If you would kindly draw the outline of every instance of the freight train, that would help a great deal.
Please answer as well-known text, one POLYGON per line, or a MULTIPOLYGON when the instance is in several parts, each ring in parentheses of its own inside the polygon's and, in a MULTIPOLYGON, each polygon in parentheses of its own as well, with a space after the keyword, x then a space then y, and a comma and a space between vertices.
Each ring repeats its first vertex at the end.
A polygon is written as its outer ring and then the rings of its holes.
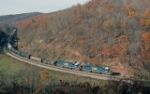
POLYGON ((9 42, 8 44, 8 48, 13 52, 23 57, 25 57, 31 60, 37 61, 42 63, 49 64, 65 68, 73 69, 83 71, 87 71, 95 73, 107 74, 111 74, 112 73, 110 69, 107 67, 103 67, 92 65, 83 65, 76 63, 78 62, 74 62, 60 61, 61 60, 55 61, 51 61, 44 58, 35 57, 30 54, 23 52, 22 52, 18 50, 13 48, 9 42))

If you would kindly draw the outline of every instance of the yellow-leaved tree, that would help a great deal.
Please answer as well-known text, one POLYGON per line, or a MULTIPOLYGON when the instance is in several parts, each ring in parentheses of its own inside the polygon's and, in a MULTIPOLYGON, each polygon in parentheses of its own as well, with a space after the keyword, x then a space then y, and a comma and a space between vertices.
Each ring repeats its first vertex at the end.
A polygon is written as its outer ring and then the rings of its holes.
POLYGON ((144 48, 142 48, 141 55, 143 59, 144 62, 150 62, 150 34, 147 32, 146 32, 142 34, 142 39, 144 42, 144 48))

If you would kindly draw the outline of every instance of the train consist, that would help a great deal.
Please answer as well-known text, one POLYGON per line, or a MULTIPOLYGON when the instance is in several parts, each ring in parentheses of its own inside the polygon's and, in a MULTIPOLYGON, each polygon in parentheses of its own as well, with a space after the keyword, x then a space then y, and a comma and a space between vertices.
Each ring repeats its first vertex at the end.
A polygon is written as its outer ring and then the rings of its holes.
POLYGON ((95 73, 107 74, 111 74, 111 70, 107 67, 103 68, 105 67, 103 67, 92 65, 83 65, 76 63, 78 62, 74 62, 60 61, 52 61, 42 58, 44 59, 37 57, 35 57, 27 53, 19 51, 19 50, 13 48, 9 42, 8 44, 8 48, 13 52, 23 57, 25 57, 31 60, 37 61, 43 63, 57 66, 65 68, 73 69, 83 71, 87 71, 95 73))
POLYGON ((85 65, 77 64, 76 62, 72 62, 60 61, 56 61, 55 60, 54 65, 66 68, 75 69, 75 70, 86 71, 97 73, 99 73, 103 74, 101 73, 106 74, 111 74, 111 70, 107 67, 103 68, 105 67, 103 67, 92 65, 85 65))

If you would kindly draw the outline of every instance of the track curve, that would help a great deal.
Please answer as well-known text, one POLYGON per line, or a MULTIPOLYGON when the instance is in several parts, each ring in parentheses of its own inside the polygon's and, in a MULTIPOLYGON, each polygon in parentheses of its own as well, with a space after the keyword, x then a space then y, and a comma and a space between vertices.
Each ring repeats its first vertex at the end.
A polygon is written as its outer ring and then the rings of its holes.
POLYGON ((13 53, 14 52, 8 51, 8 50, 5 46, 4 49, 5 54, 13 58, 22 62, 24 62, 38 67, 43 68, 50 70, 56 71, 59 72, 67 73, 76 75, 81 76, 92 78, 96 79, 107 80, 119 81, 119 78, 116 76, 107 75, 101 74, 91 73, 84 71, 71 70, 69 69, 58 67, 53 65, 49 65, 38 62, 32 61, 28 59, 22 57, 18 55, 13 53))

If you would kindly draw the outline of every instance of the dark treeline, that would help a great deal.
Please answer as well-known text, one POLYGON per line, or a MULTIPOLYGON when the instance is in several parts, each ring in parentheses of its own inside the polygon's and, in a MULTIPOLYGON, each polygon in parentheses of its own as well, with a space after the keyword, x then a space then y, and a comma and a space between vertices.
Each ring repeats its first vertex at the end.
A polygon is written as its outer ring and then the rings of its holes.
MULTIPOLYGON (((2 68, 0 68, 0 94, 140 94, 149 94, 150 92, 150 87, 148 83, 147 84, 140 82, 135 82, 132 84, 130 84, 119 82, 105 81, 105 83, 98 85, 92 85, 88 82, 83 82, 73 81, 59 80, 52 77, 52 74, 48 74, 50 73, 48 71, 32 67, 33 66, 26 65, 26 68, 22 68, 18 70, 15 74, 9 75, 3 73, 4 71, 2 73, 2 68)), ((8 72, 10 72, 9 70, 8 72)))

